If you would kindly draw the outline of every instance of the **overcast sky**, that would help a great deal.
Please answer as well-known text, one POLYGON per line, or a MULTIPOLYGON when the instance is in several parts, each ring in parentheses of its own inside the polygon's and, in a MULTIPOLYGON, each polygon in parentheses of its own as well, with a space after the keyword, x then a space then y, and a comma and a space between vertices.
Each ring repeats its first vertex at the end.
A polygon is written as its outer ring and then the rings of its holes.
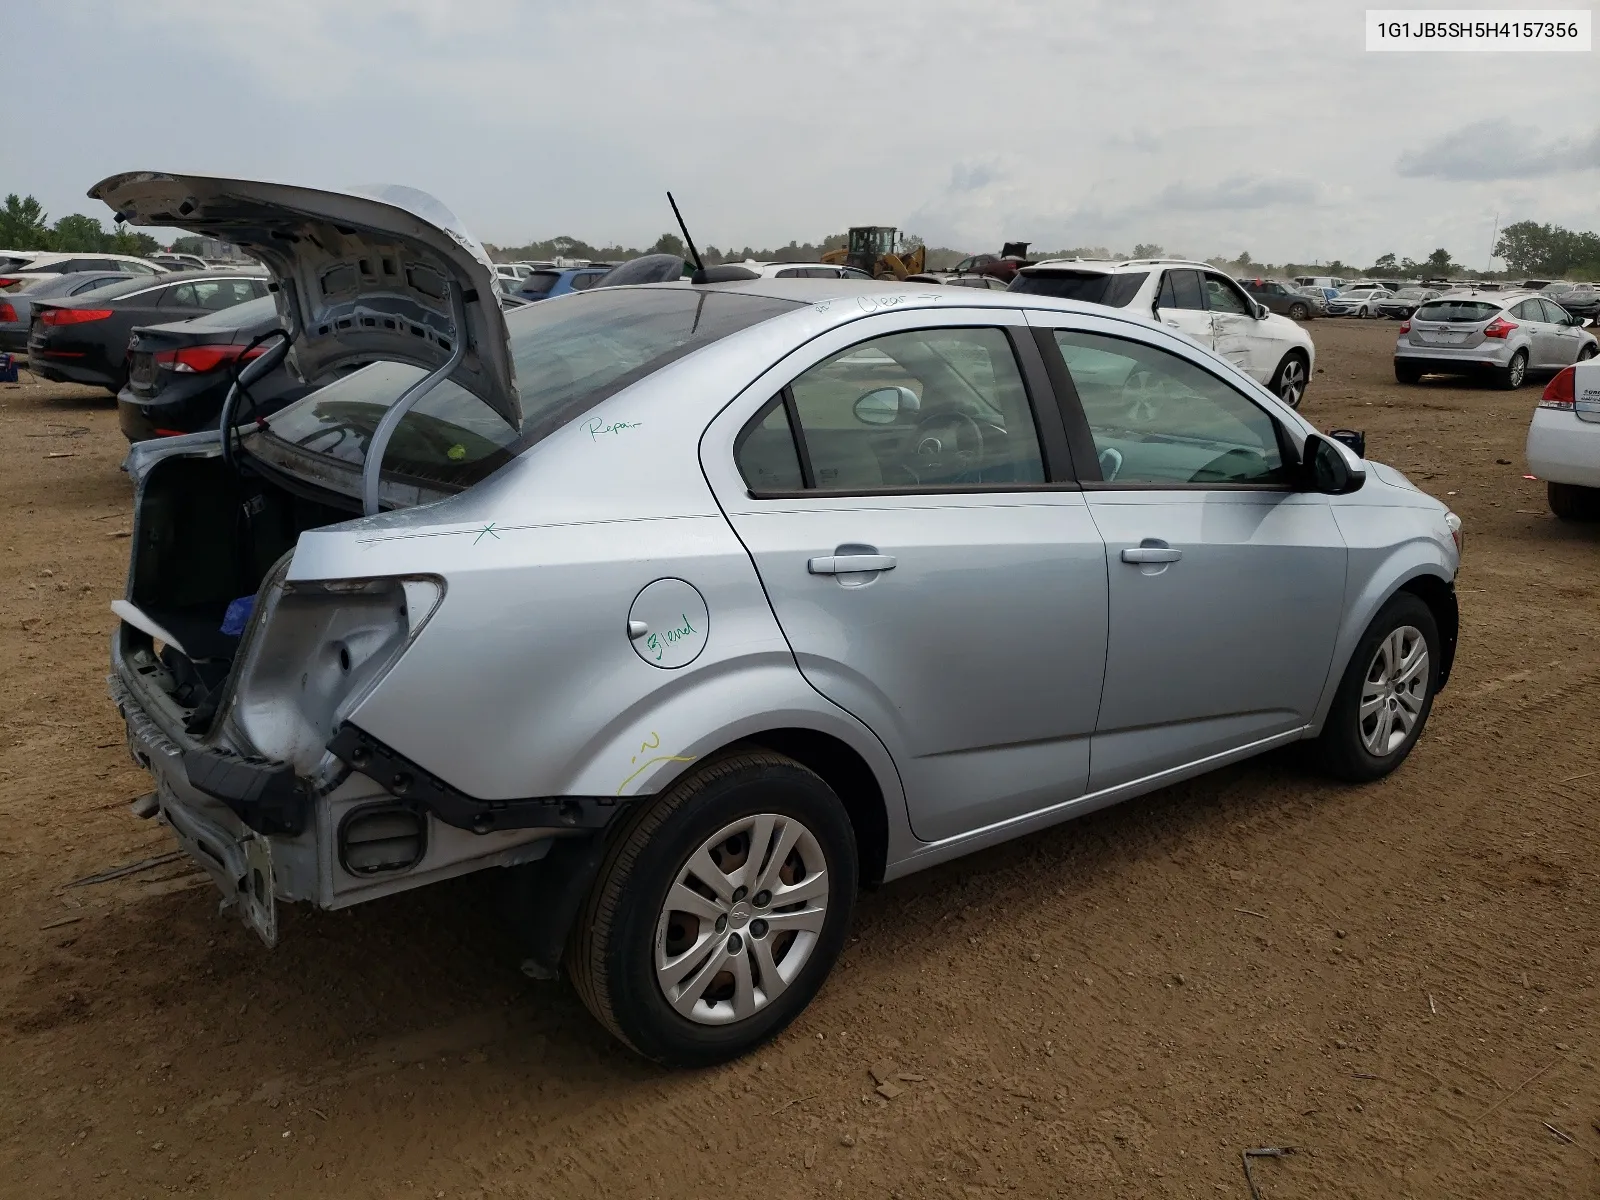
POLYGON ((1485 263, 1495 215, 1600 229, 1600 54, 1374 54, 1364 51, 1363 4, 1280 0, 806 0, 802 3, 563 0, 227 0, 19 0, 5 5, 7 125, 0 191, 33 192, 53 218, 74 211, 110 216, 84 193, 98 178, 127 169, 183 170, 319 185, 400 181, 436 194, 483 240, 505 245, 558 234, 644 245, 673 225, 662 192, 673 189, 698 240, 723 247, 814 240, 852 224, 898 224, 942 245, 989 250, 1014 237, 1044 248, 1157 242, 1174 252, 1368 263, 1385 251, 1419 258, 1441 245, 1470 266, 1485 263))

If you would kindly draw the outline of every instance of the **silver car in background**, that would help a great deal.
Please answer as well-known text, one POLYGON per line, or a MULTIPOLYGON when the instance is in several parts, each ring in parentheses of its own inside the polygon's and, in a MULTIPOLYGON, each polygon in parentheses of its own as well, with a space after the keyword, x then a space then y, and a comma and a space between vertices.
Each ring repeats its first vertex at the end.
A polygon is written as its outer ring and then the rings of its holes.
POLYGON ((1399 383, 1417 384, 1425 374, 1482 375, 1499 388, 1521 388, 1529 371, 1551 372, 1595 356, 1600 347, 1594 334, 1554 301, 1533 293, 1463 290, 1422 303, 1400 327, 1395 348, 1394 369, 1399 383))
POLYGON ((1314 427, 1229 361, 1141 313, 1035 295, 844 280, 755 279, 738 267, 699 270, 690 281, 591 290, 502 314, 482 248, 431 198, 405 190, 363 196, 236 181, 141 172, 107 179, 92 192, 137 225, 168 224, 235 241, 271 266, 285 331, 262 371, 288 351, 307 374, 364 356, 387 359, 332 383, 261 423, 134 448, 128 462, 137 490, 131 571, 112 648, 111 691, 156 788, 135 810, 161 819, 270 945, 280 900, 335 909, 472 871, 500 867, 531 975, 566 969, 595 1018, 640 1054, 673 1065, 723 1061, 777 1034, 815 995, 844 944, 858 886, 893 879, 1276 747, 1306 740, 1336 777, 1370 781, 1395 769, 1416 743, 1455 654, 1460 522, 1443 504, 1314 427))

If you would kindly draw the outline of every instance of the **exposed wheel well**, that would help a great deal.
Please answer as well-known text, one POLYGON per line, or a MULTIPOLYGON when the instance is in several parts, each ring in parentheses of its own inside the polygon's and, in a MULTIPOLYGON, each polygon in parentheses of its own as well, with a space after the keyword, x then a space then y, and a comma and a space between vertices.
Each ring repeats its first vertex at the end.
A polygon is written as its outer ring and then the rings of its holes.
POLYGON ((1422 575, 1407 581, 1399 590, 1415 594, 1428 605, 1437 625, 1442 645, 1438 686, 1441 690, 1448 679, 1455 655, 1459 628, 1459 613, 1457 600, 1453 584, 1433 575, 1422 575))
POLYGON ((883 881, 888 848, 888 826, 885 800, 872 770, 857 752, 844 742, 827 734, 808 729, 788 728, 767 731, 742 739, 741 743, 753 743, 794 759, 819 775, 836 793, 846 808, 855 832, 859 853, 859 877, 863 883, 875 885, 883 881))

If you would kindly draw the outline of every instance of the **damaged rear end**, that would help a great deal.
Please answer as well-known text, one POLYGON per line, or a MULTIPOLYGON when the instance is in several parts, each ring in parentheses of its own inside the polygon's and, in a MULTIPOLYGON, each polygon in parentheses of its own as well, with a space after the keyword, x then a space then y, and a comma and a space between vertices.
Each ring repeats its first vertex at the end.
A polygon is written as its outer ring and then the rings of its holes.
MULTIPOLYGON (((109 689, 126 723, 130 749, 157 785, 134 811, 161 819, 269 946, 277 940, 276 899, 303 900, 334 908, 392 890, 481 865, 486 854, 515 862, 526 836, 477 838, 466 855, 432 827, 425 812, 341 761, 327 747, 342 723, 418 635, 445 594, 443 579, 423 575, 291 580, 293 555, 302 535, 362 515, 362 495, 333 464, 325 481, 240 464, 230 420, 223 429, 133 447, 126 465, 137 491, 129 580, 113 642, 109 689)), ((446 379, 481 400, 513 431, 520 415, 505 326, 487 255, 435 200, 405 188, 343 194, 237 180, 138 172, 109 178, 91 190, 123 218, 205 232, 237 244, 269 266, 289 369, 303 379, 320 378, 360 361, 387 360, 426 372, 412 399, 446 379)), ((461 489, 423 485, 373 488, 369 511, 438 499, 461 489)), ((368 429, 366 447, 374 448, 373 481, 382 466, 382 443, 368 429)))

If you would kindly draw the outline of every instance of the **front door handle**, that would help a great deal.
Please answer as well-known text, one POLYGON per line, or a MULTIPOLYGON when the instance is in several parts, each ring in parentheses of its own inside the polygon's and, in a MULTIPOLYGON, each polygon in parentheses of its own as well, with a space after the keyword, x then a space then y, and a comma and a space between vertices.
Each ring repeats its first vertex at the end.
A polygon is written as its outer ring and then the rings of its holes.
POLYGON ((808 560, 808 572, 815 575, 831 575, 885 571, 895 568, 896 560, 893 556, 878 554, 846 554, 814 557, 808 560))
POLYGON ((1182 558, 1182 550, 1162 544, 1145 544, 1140 546, 1124 548, 1121 552, 1122 561, 1133 564, 1162 564, 1176 562, 1182 558))

